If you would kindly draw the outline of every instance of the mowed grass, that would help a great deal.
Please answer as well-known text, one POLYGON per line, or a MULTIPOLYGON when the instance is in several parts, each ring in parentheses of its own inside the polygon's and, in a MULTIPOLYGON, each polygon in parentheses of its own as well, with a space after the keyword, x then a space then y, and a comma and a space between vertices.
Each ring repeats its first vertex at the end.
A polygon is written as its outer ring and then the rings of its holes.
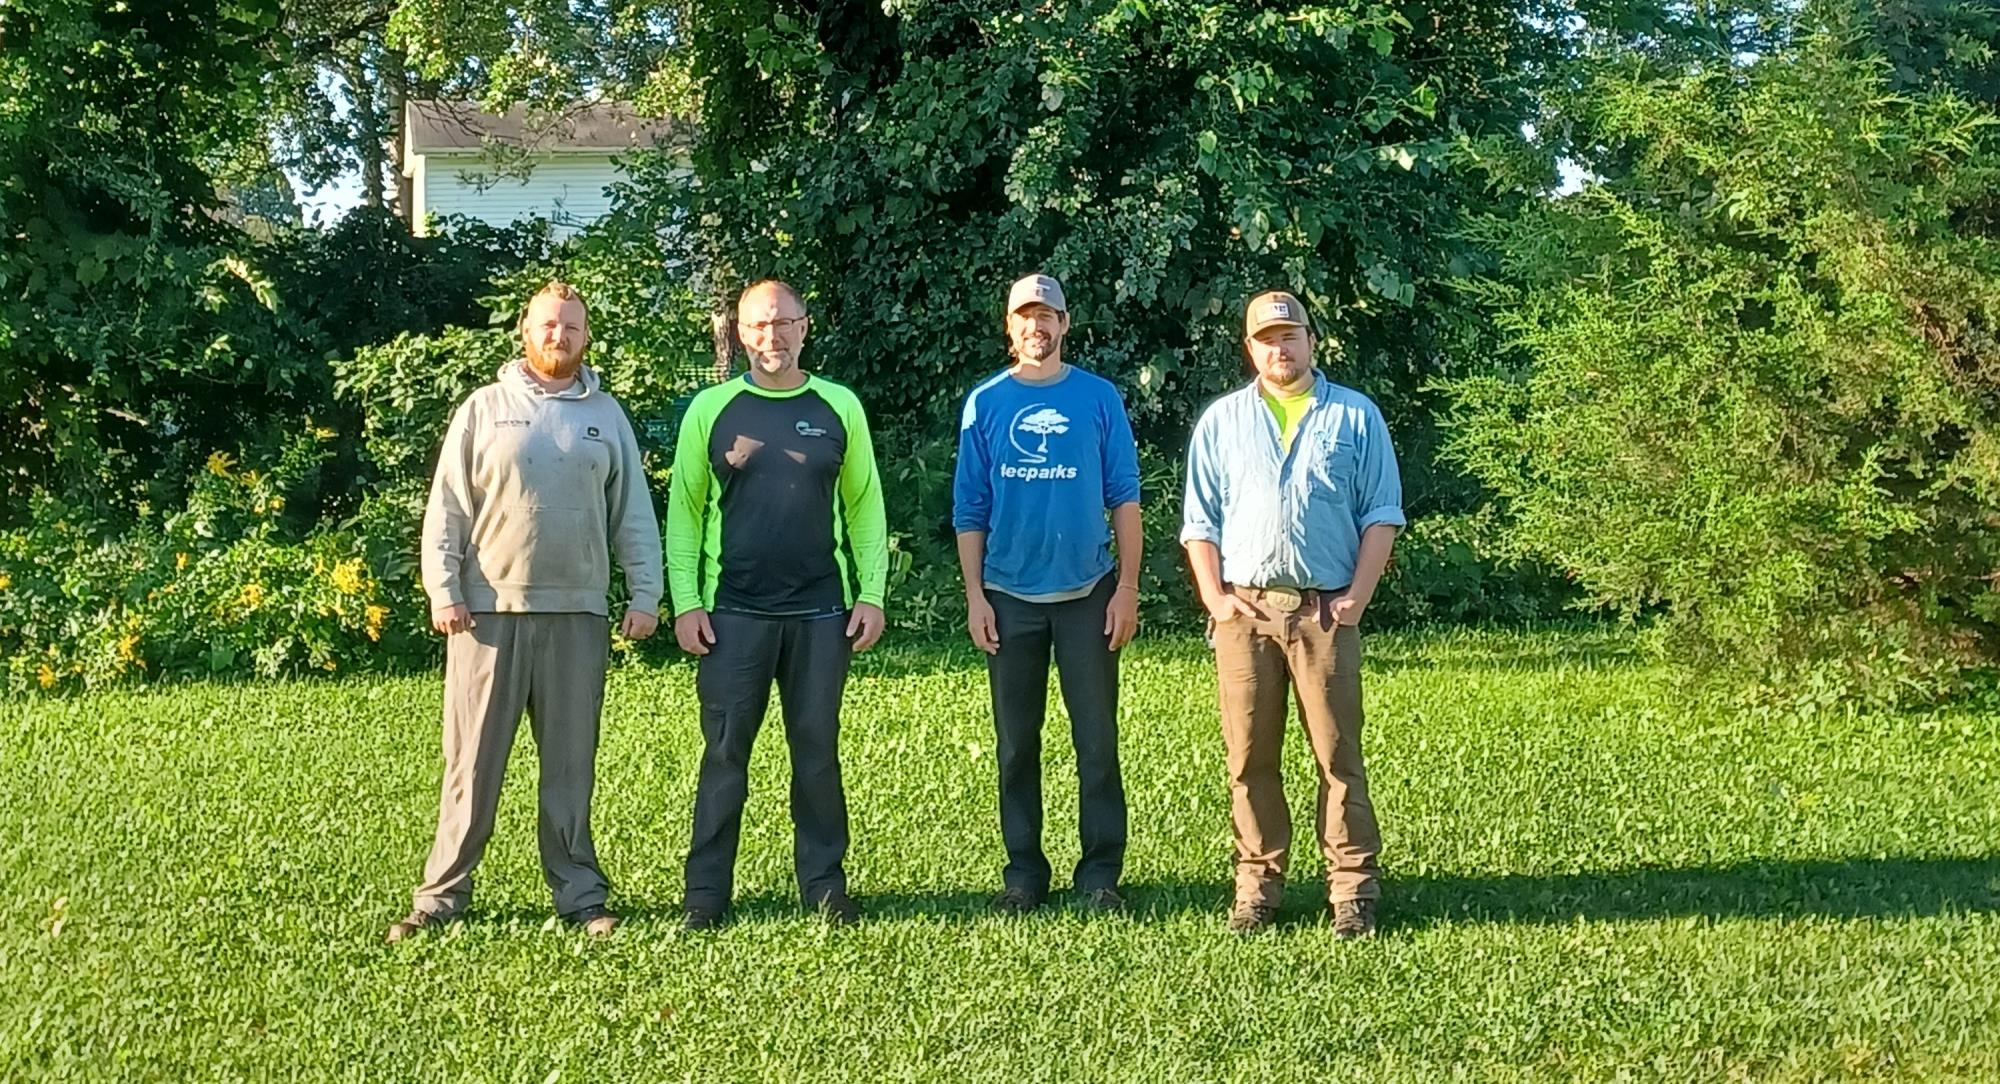
MULTIPOLYGON (((1224 932, 1230 841, 1212 668, 1198 641, 1141 641, 1125 660, 1121 739, 1133 827, 1127 874, 1133 914, 1099 918, 1062 904, 1016 920, 983 913, 1002 864, 984 673, 969 647, 899 645, 865 656, 849 689, 843 743, 854 831, 849 877, 870 918, 854 930, 828 930, 794 905, 782 735, 774 719, 760 739, 733 926, 700 936, 678 930, 679 878, 699 753, 691 664, 624 667, 610 681, 595 819, 599 849, 629 924, 602 943, 551 923, 534 849, 534 749, 523 731, 469 922, 408 945, 384 947, 382 930, 405 909, 434 825, 439 762, 436 677, 202 686, 0 706, 0 1078, 474 1080, 1251 1080, 2000 1078, 2000 723, 1974 714, 1760 718, 1691 703, 1611 633, 1573 632, 1382 635, 1368 641, 1368 756, 1386 837, 1386 929, 1376 942, 1336 943, 1324 927, 1310 829, 1311 766, 1296 728, 1286 749, 1298 855, 1282 928, 1248 940, 1224 932)), ((1076 858, 1073 767, 1059 709, 1046 738, 1050 851, 1061 881, 1076 858)))

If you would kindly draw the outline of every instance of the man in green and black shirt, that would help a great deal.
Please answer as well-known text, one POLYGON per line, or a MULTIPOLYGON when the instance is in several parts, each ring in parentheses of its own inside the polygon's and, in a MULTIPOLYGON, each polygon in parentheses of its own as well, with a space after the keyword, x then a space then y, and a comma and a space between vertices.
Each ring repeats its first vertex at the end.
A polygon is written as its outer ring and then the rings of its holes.
POLYGON ((752 743, 766 713, 772 681, 777 683, 793 772, 791 797, 797 875, 803 901, 840 925, 858 919, 842 866, 848 843, 847 813, 837 754, 839 706, 852 652, 866 650, 881 637, 887 562, 886 516, 866 417, 851 390, 798 368, 809 321, 797 292, 783 282, 765 281, 746 289, 737 304, 738 331, 750 360, 744 376, 703 390, 690 402, 680 429, 669 500, 667 562, 678 644, 701 658, 697 684, 704 743, 686 870, 685 924, 693 930, 717 925, 729 908, 752 743))

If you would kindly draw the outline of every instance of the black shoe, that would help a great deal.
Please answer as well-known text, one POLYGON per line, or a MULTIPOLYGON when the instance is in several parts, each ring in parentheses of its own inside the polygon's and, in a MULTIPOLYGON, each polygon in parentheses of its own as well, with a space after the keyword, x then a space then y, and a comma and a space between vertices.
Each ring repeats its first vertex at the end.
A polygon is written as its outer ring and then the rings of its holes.
POLYGON ((1230 932, 1242 934, 1254 933, 1270 928, 1276 920, 1277 910, 1275 906, 1257 901, 1239 900, 1234 904, 1228 919, 1227 927, 1230 932))
POLYGON ((1044 901, 1044 896, 1033 894, 1022 888, 1010 886, 1004 888, 992 898, 989 904, 990 909, 997 913, 1008 915, 1025 915, 1039 908, 1044 901))
POLYGON ((829 893, 812 904, 812 908, 832 927, 847 927, 857 925, 861 919, 861 913, 857 904, 846 893, 829 893))
POLYGON ((1102 913, 1114 913, 1124 911, 1127 907, 1127 901, 1117 888, 1113 886, 1088 890, 1083 895, 1083 902, 1090 910, 1102 913))
POLYGON ((1340 900, 1329 905, 1335 938, 1346 940, 1374 937, 1377 930, 1377 901, 1370 899, 1340 900))
POLYGON ((724 909, 690 905, 684 908, 682 928, 687 931, 705 931, 714 929, 724 924, 728 913, 724 909))
POLYGON ((602 904, 582 908, 578 911, 560 916, 564 921, 573 926, 581 927, 586 933, 594 937, 608 936, 622 921, 618 915, 602 904))
POLYGON ((418 910, 413 910, 409 915, 390 926, 385 937, 385 943, 394 944, 411 937, 421 930, 434 929, 456 920, 456 915, 418 910))

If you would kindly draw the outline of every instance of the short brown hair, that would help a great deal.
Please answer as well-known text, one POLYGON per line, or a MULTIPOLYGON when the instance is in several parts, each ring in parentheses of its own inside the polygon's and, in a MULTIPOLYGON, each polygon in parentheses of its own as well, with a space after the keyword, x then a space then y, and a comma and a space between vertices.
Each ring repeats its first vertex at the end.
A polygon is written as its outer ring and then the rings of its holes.
POLYGON ((552 279, 533 295, 529 299, 523 310, 521 319, 525 322, 528 311, 536 300, 544 296, 552 296, 564 301, 574 300, 584 307, 587 318, 588 306, 578 291, 570 283, 552 279))

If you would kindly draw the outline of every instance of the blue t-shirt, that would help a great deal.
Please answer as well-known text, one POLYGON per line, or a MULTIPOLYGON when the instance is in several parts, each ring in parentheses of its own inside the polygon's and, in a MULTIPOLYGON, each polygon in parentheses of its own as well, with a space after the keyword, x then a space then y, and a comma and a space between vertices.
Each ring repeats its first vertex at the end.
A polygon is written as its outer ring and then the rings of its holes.
POLYGON ((1089 587, 1112 568, 1107 510, 1139 499, 1137 451, 1126 409, 1113 383, 1070 365, 1059 380, 1039 384, 1018 380, 1004 369, 969 392, 962 412, 954 490, 954 530, 986 532, 983 575, 986 585, 1022 597, 1056 595, 1089 587))

